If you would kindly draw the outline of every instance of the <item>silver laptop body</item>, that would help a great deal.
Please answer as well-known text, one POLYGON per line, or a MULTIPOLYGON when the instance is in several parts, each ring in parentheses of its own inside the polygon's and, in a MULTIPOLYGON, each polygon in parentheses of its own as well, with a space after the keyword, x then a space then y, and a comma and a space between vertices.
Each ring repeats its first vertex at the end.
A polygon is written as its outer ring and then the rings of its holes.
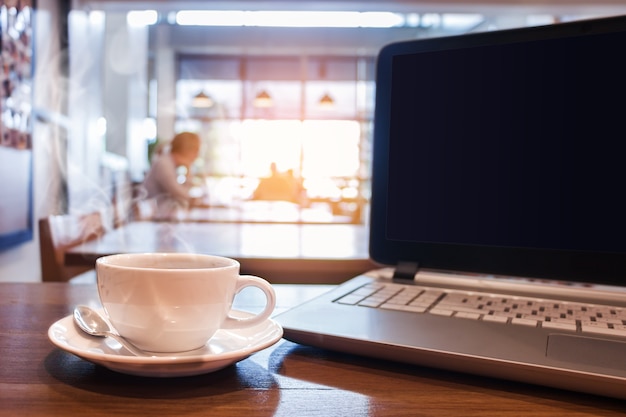
POLYGON ((626 181, 626 65, 622 56, 626 43, 626 17, 612 17, 529 28, 402 42, 383 47, 378 58, 377 74, 369 254, 382 268, 352 279, 328 293, 277 316, 286 338, 299 343, 367 356, 538 384, 626 399, 626 204, 623 197, 626 181))

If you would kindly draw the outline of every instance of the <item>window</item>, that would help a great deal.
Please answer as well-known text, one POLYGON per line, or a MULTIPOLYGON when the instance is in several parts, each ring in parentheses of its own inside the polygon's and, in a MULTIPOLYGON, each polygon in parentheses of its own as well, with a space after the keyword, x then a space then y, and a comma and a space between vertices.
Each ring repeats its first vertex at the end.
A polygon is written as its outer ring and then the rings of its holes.
POLYGON ((232 212, 225 217, 233 219, 233 211, 239 213, 238 220, 245 221, 250 217, 259 218, 258 213, 247 217, 246 209, 264 206, 252 204, 256 199, 255 191, 264 178, 271 175, 271 165, 282 175, 294 177, 303 189, 296 202, 299 221, 362 223, 368 198, 366 188, 369 183, 369 158, 363 150, 369 148, 369 128, 373 112, 374 58, 287 56, 262 57, 206 55, 180 55, 178 62, 178 77, 176 89, 177 131, 188 130, 200 132, 205 146, 197 168, 197 173, 205 179, 211 206, 232 212), (199 94, 209 98, 202 107, 194 107, 193 100, 199 94), (265 102, 259 104, 256 98, 265 93, 265 102), (325 96, 330 97, 330 103, 320 100, 325 96))

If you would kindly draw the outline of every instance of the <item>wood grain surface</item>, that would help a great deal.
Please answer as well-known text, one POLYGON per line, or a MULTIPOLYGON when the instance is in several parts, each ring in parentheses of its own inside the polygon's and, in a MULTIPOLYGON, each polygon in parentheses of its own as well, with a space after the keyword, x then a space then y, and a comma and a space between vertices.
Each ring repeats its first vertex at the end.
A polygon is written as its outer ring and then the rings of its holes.
MULTIPOLYGON (((141 415, 152 416, 383 416, 611 416, 625 415, 626 403, 610 399, 384 361, 337 353, 295 344, 284 340, 220 371, 197 376, 180 378, 150 378, 125 375, 85 361, 54 346, 47 338, 47 330, 52 323, 70 313, 75 304, 97 302, 97 290, 94 284, 42 283, 0 283, 0 416, 79 416, 83 417, 141 415)), ((300 285, 275 285, 278 300, 277 313, 327 290, 328 286, 300 285)), ((236 303, 237 308, 254 310, 260 307, 258 294, 242 294, 236 303)))

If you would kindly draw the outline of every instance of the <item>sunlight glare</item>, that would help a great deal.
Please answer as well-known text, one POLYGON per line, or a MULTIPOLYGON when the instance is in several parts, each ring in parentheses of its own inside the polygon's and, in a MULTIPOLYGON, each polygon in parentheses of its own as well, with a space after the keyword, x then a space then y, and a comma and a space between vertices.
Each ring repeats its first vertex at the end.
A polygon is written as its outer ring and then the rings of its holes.
POLYGON ((357 175, 359 166, 359 148, 360 128, 358 122, 353 121, 319 120, 245 120, 238 129, 233 129, 232 133, 239 138, 241 144, 241 156, 243 175, 253 177, 263 177, 268 176, 270 163, 276 163, 278 170, 282 172, 292 169, 296 175, 301 175, 309 179, 327 179, 335 177, 351 177, 357 175))

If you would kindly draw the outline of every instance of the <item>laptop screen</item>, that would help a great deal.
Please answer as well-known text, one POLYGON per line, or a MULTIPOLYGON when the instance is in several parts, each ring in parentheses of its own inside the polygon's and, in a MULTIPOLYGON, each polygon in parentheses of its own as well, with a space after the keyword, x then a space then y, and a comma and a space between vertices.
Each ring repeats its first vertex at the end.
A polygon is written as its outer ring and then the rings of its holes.
POLYGON ((406 42, 387 46, 380 54, 378 63, 371 243, 371 258, 383 263, 411 261, 430 268, 611 283, 626 282, 626 200, 623 195, 626 177, 626 64, 621 52, 626 44, 626 18, 610 18, 523 29, 406 42))

